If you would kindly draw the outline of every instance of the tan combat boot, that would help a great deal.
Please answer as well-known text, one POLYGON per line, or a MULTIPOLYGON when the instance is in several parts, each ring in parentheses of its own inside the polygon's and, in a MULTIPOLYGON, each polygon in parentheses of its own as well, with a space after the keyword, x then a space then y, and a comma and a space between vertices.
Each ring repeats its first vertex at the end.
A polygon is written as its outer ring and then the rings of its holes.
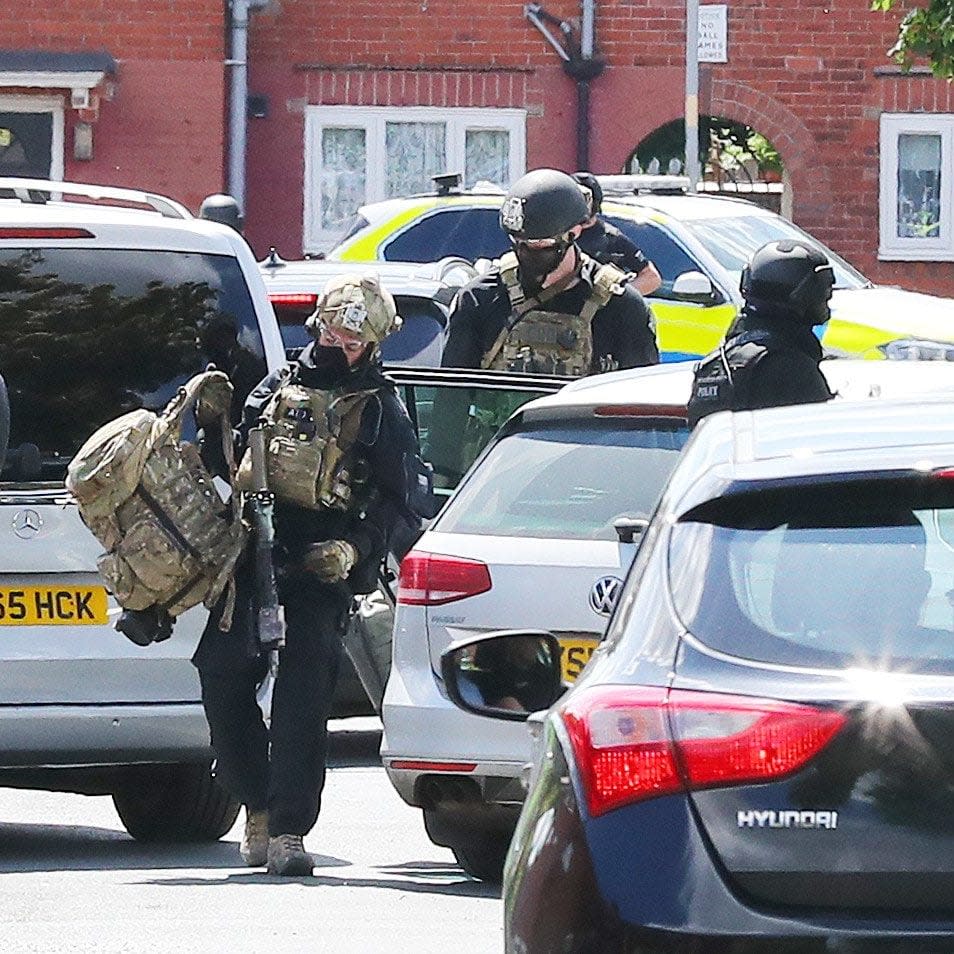
POLYGON ((267 857, 267 869, 269 874, 281 876, 310 876, 313 872, 314 863, 311 857, 304 849, 302 836, 295 834, 284 834, 268 838, 267 857))
POLYGON ((244 831, 240 846, 240 853, 242 858, 249 867, 260 867, 266 864, 267 860, 269 839, 268 832, 268 811, 249 811, 246 806, 246 818, 244 831))

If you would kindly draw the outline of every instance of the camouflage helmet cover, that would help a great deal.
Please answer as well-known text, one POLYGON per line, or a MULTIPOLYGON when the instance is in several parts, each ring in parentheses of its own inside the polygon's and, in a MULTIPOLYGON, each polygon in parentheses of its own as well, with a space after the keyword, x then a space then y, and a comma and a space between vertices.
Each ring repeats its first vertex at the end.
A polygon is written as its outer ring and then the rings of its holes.
POLYGON ((318 337, 321 325, 357 336, 366 343, 377 344, 402 325, 393 296, 381 286, 378 276, 372 272, 362 274, 346 274, 330 280, 317 301, 315 310, 306 321, 305 326, 314 337, 318 337))

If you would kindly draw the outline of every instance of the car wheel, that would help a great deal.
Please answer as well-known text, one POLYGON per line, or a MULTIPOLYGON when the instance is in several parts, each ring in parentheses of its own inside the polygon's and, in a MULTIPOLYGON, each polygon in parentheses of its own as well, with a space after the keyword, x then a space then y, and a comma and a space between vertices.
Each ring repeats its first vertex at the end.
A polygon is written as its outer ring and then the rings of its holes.
POLYGON ((510 842, 498 836, 488 836, 488 838, 479 840, 464 838, 460 842, 449 846, 461 868, 468 874, 475 878, 489 883, 498 884, 502 881, 504 863, 510 842))
POLYGON ((503 823, 501 818, 490 812, 488 819, 462 817, 462 813, 452 815, 439 809, 424 809, 425 828, 430 839, 436 844, 450 849, 461 868, 468 874, 480 880, 496 884, 501 882, 504 864, 512 835, 514 819, 503 823))
POLYGON ((127 832, 135 839, 148 842, 193 842, 217 840, 230 830, 238 814, 240 804, 221 788, 212 776, 210 763, 142 767, 131 770, 125 781, 112 795, 115 808, 127 832))

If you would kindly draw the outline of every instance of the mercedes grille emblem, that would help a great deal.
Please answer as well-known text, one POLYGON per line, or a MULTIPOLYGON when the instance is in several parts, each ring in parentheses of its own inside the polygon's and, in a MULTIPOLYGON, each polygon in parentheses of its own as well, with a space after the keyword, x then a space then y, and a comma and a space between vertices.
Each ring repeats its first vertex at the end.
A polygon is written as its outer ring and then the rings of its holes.
POLYGON ((614 608, 623 584, 620 579, 612 576, 604 576, 595 582, 589 594, 589 605, 598 615, 610 616, 614 608))
POLYGON ((43 524, 43 520, 38 512, 32 509, 25 509, 19 511, 14 515, 12 523, 13 531, 18 538, 25 539, 31 539, 37 536, 43 524))

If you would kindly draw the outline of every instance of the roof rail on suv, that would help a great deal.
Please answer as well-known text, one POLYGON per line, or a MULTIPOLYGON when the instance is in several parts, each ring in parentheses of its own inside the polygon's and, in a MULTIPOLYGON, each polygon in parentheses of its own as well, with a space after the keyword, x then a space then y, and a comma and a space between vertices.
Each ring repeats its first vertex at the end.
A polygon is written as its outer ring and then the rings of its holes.
POLYGON ((53 198, 64 196, 82 197, 91 200, 112 202, 116 204, 131 203, 148 206, 165 217, 180 219, 192 219, 192 214, 187 208, 176 201, 160 195, 131 189, 38 179, 7 177, 0 177, 0 197, 12 197, 28 203, 43 204, 53 198))

